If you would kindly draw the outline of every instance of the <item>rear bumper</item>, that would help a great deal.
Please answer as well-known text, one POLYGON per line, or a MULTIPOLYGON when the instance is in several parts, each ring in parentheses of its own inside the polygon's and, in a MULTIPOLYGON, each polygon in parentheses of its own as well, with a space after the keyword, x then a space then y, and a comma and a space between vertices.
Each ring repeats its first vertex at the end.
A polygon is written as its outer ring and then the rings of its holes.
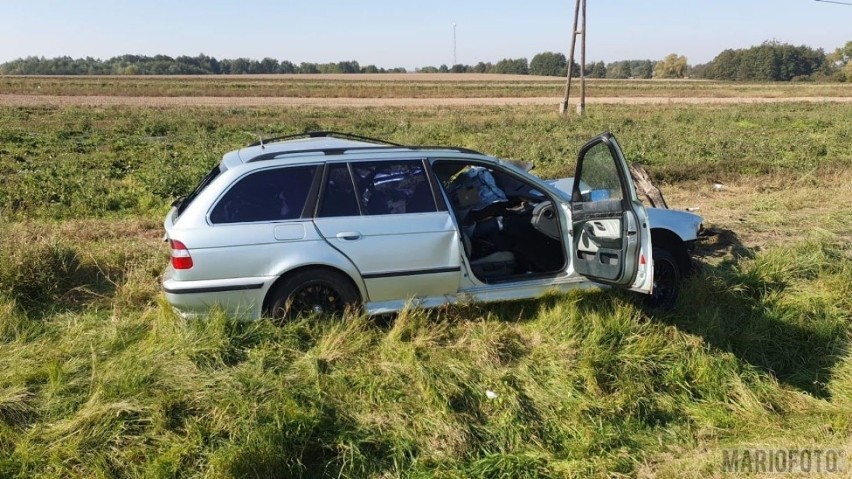
POLYGON ((183 316, 191 317, 206 314, 213 308, 220 308, 229 315, 242 319, 256 319, 261 316, 263 300, 276 277, 265 277, 235 278, 216 280, 184 281, 175 280, 167 276, 163 281, 162 288, 169 303, 183 316))

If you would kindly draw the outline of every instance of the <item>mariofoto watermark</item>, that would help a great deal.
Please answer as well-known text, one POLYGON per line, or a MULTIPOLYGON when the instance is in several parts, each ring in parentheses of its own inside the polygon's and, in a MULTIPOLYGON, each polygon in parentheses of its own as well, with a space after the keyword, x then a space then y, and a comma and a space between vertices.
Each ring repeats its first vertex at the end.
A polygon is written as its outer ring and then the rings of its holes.
POLYGON ((744 449, 723 449, 722 454, 722 471, 728 473, 819 473, 826 474, 844 473, 849 470, 847 460, 847 450, 840 448, 791 448, 787 449, 775 448, 746 448, 744 449))

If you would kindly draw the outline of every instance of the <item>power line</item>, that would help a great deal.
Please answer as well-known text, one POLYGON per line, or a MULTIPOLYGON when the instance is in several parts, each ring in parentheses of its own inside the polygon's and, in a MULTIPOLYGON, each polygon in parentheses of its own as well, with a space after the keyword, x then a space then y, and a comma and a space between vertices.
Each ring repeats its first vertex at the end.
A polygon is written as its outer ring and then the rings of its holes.
POLYGON ((814 1, 825 3, 830 3, 837 4, 841 5, 852 6, 852 3, 834 0, 816 0, 814 1))

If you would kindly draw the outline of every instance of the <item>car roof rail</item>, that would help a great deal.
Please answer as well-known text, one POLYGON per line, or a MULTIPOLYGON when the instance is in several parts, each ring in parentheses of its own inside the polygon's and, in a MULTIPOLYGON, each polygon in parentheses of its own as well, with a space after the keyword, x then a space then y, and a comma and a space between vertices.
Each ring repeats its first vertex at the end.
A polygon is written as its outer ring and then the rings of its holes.
POLYGON ((483 153, 471 149, 460 147, 434 146, 416 146, 394 145, 378 145, 376 146, 333 148, 319 148, 299 150, 272 152, 258 155, 246 161, 248 163, 275 159, 291 155, 300 155, 316 153, 320 153, 325 156, 329 156, 342 155, 350 152, 383 151, 396 150, 419 151, 427 150, 440 151, 449 151, 466 154, 483 155, 483 153))
POLYGON ((402 147, 403 145, 384 140, 343 132, 327 130, 320 130, 318 131, 312 131, 263 139, 246 146, 248 147, 263 146, 267 143, 277 142, 302 138, 334 138, 354 140, 369 142, 378 144, 398 147, 402 147))

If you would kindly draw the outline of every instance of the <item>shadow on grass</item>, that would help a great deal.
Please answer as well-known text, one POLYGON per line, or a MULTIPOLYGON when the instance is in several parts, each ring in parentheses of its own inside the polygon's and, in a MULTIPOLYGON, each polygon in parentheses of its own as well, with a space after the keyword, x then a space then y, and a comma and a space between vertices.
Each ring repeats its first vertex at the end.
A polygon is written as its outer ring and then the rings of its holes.
POLYGON ((809 283, 826 274, 827 266, 817 263, 807 264, 796 250, 770 260, 756 256, 741 243, 734 232, 726 230, 719 233, 727 237, 727 246, 718 246, 720 252, 725 247, 732 254, 718 264, 701 263, 700 272, 685 282, 678 307, 672 312, 650 312, 651 318, 675 326, 684 332, 702 337, 712 347, 732 353, 741 360, 775 377, 780 382, 819 398, 828 399, 830 394, 827 388, 834 366, 847 354, 849 347, 848 325, 829 297, 823 298, 813 291, 820 287, 809 283), (808 278, 807 268, 816 268, 815 278, 808 278), (778 257, 783 258, 783 263, 778 264, 778 257))
POLYGON ((18 262, 4 266, 6 270, 1 281, 9 296, 16 301, 19 306, 28 317, 35 319, 62 312, 79 312, 87 308, 90 303, 100 298, 111 298, 115 293, 117 286, 124 277, 124 271, 115 271, 105 272, 96 265, 83 262, 75 248, 59 244, 41 244, 29 248, 18 262))
POLYGON ((357 423, 344 409, 326 404, 316 404, 316 397, 305 397, 300 402, 301 406, 291 404, 287 407, 273 408, 275 417, 261 417, 259 426, 242 442, 235 445, 226 462, 227 475, 237 477, 291 478, 296 477, 318 478, 323 477, 365 477, 377 475, 392 467, 395 450, 390 438, 362 428, 357 423))
POLYGON ((706 259, 719 259, 727 257, 740 258, 753 258, 757 250, 744 245, 737 234, 733 230, 716 227, 704 229, 699 239, 697 247, 693 254, 698 260, 706 259))

